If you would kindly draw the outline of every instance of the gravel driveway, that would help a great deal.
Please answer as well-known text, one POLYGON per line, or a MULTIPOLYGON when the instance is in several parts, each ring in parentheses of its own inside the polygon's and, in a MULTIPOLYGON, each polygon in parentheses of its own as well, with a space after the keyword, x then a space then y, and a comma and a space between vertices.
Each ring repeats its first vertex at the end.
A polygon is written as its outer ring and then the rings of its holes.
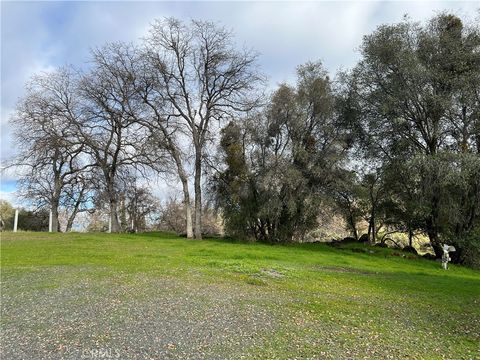
POLYGON ((248 285, 235 286, 218 284, 211 284, 201 281, 187 283, 176 277, 112 273, 106 270, 91 267, 46 267, 41 270, 29 271, 2 272, 2 359, 84 359, 105 358, 132 359, 193 359, 238 358, 253 354, 248 350, 261 346, 262 338, 275 329, 275 316, 259 304, 259 299, 264 296, 259 287, 248 285))

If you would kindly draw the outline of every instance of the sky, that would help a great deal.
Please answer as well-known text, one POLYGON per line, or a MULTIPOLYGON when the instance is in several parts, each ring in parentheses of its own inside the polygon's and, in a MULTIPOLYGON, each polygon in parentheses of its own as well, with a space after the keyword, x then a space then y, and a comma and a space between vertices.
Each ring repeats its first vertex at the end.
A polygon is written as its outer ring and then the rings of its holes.
MULTIPOLYGON (((304 2, 268 1, 155 2, 100 1, 66 2, 37 1, 33 2, 1 0, 1 48, 0 161, 2 165, 16 153, 8 122, 18 100, 24 93, 25 84, 32 75, 67 64, 79 67, 88 67, 89 50, 111 41, 137 42, 147 33, 149 26, 154 19, 172 16, 183 20, 196 19, 211 20, 232 30, 238 46, 246 46, 260 52, 259 62, 261 70, 268 76, 270 86, 274 87, 277 83, 294 81, 296 67, 308 61, 321 60, 332 76, 340 69, 350 69, 359 59, 358 49, 363 36, 372 32, 378 25, 398 23, 406 13, 413 20, 423 22, 442 11, 449 11, 469 20, 479 19, 479 3, 474 1, 468 2, 404 1, 400 2, 386 1, 382 2, 370 1, 314 1, 304 2)), ((3 172, 0 176, 0 198, 18 204, 15 194, 16 174, 3 172)), ((176 189, 175 185, 158 182, 156 192, 158 196, 165 198, 169 196, 167 189, 176 189)))

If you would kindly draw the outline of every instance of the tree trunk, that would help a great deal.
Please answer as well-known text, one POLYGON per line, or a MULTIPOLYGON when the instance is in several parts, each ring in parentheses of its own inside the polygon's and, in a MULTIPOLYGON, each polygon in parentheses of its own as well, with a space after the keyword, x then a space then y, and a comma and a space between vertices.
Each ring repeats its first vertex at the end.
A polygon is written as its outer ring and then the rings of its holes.
POLYGON ((187 238, 193 238, 193 229, 192 218, 190 201, 190 197, 188 192, 187 192, 184 197, 184 204, 186 219, 186 228, 187 238))
POLYGON ((183 201, 186 219, 186 232, 187 238, 193 238, 193 229, 191 209, 190 199, 190 195, 188 185, 188 180, 183 168, 179 165, 178 170, 180 179, 182 183, 183 194, 184 196, 184 201, 183 201))
POLYGON ((372 208, 370 217, 368 233, 368 240, 371 245, 375 244, 376 238, 376 232, 375 213, 375 208, 372 208))
POLYGON ((118 233, 120 230, 120 226, 118 218, 117 209, 117 203, 116 199, 110 199, 110 204, 109 202, 110 208, 110 213, 111 229, 111 233, 118 233))
POLYGON ((66 232, 70 232, 73 226, 73 222, 76 215, 76 214, 72 213, 72 214, 68 219, 66 227, 66 232))
POLYGON ((54 203, 53 205, 52 203, 52 210, 51 208, 52 214, 52 232, 59 232, 60 230, 59 218, 58 211, 58 202, 54 203))
POLYGON ((409 247, 413 247, 413 232, 411 228, 409 227, 408 231, 409 241, 409 247))
POLYGON ((430 214, 426 222, 427 228, 427 233, 429 237, 430 243, 434 250, 436 257, 440 259, 443 254, 443 250, 442 250, 438 234, 438 227, 439 200, 438 195, 434 194, 431 200, 431 205, 430 214))
POLYGON ((195 169, 195 177, 194 181, 195 199, 195 230, 194 228, 195 234, 195 239, 202 239, 202 207, 201 184, 201 149, 196 148, 195 169))
MULTIPOLYGON (((188 184, 188 178, 185 172, 180 154, 175 144, 171 139, 167 137, 169 144, 169 150, 174 160, 177 167, 177 171, 182 185, 183 194, 184 198, 184 207, 186 219, 186 230, 187 238, 194 238, 193 229, 191 209, 190 196, 188 184)), ((167 134, 165 130, 164 132, 165 136, 167 134)))
POLYGON ((350 219, 350 224, 352 232, 352 234, 357 242, 358 240, 358 234, 356 226, 356 223, 353 215, 350 211, 349 221, 350 219))
POLYGON ((52 232, 60 232, 59 216, 58 211, 60 200, 61 193, 62 189, 62 184, 60 178, 60 174, 59 172, 55 170, 54 187, 50 206, 51 204, 52 218, 52 232))
POLYGON ((125 230, 129 227, 128 226, 126 218, 126 212, 125 199, 125 195, 122 194, 120 200, 120 208, 119 221, 119 225, 121 229, 125 230))
POLYGON ((79 211, 79 206, 75 206, 71 214, 68 218, 66 228, 66 232, 70 232, 72 230, 73 224, 74 221, 79 211))
POLYGON ((373 215, 372 222, 372 235, 370 244, 375 244, 376 240, 376 230, 375 215, 373 215))
POLYGON ((66 227, 66 232, 70 232, 73 226, 73 223, 79 211, 80 205, 83 199, 84 194, 85 190, 85 187, 82 187, 82 188, 75 203, 74 207, 71 214, 68 219, 66 227))
POLYGON ((440 243, 438 238, 438 234, 434 229, 430 228, 427 232, 430 242, 431 245, 434 251, 436 258, 441 258, 443 254, 443 251, 440 243))
POLYGON ((111 233, 117 233, 120 231, 120 227, 117 210, 117 199, 115 195, 115 190, 112 181, 109 181, 107 186, 107 190, 109 199, 109 207, 110 215, 111 229, 111 233))
POLYGON ((370 219, 371 233, 368 237, 368 241, 370 245, 374 245, 376 241, 376 206, 379 193, 380 189, 375 192, 375 185, 378 181, 378 177, 376 176, 371 184, 369 188, 369 194, 371 206, 370 219))

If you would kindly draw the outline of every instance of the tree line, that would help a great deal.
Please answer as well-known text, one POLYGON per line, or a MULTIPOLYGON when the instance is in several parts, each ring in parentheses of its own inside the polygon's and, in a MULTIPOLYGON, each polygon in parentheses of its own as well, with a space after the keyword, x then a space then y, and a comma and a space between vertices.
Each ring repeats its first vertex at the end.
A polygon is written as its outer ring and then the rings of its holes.
POLYGON ((35 76, 28 85, 26 95, 19 102, 16 115, 12 121, 20 154, 14 163, 28 170, 19 185, 26 197, 47 205, 53 210, 54 229, 58 229, 58 206, 70 207, 73 216, 87 203, 91 203, 89 195, 104 199, 108 205, 112 233, 120 230, 118 211, 119 194, 132 182, 132 177, 148 175, 151 171, 176 174, 182 185, 186 218, 186 233, 188 237, 202 238, 202 177, 207 147, 215 136, 215 128, 227 117, 231 118, 256 106, 255 87, 262 80, 256 69, 256 54, 248 50, 237 50, 234 46, 232 33, 209 22, 195 21, 185 24, 173 18, 155 21, 142 44, 111 43, 92 51, 90 69, 82 70, 65 67, 53 72, 35 76), (190 177, 193 171, 194 204, 191 212, 190 177))
POLYGON ((176 177, 182 185, 185 234, 190 238, 202 238, 202 209, 207 197, 221 211, 227 234, 271 243, 301 241, 318 225, 318 215, 323 209, 342 214, 353 238, 360 238, 358 226, 362 221, 368 224, 369 243, 384 242, 388 233, 399 232, 408 234, 410 245, 417 234, 426 234, 436 254, 440 255, 440 243, 447 242, 457 245, 457 261, 473 263, 480 253, 480 34, 478 24, 467 24, 455 15, 441 13, 423 25, 406 18, 398 24, 380 26, 371 34, 364 36, 357 65, 331 77, 319 61, 298 66, 296 84, 281 84, 270 94, 265 89, 266 81, 258 66, 258 54, 249 49, 236 47, 232 33, 219 25, 205 21, 184 22, 171 18, 155 21, 140 44, 110 43, 92 51, 89 68, 85 69, 66 67, 33 77, 12 121, 20 154, 13 162, 24 171, 19 184, 22 195, 53 211, 54 228, 58 230, 58 208, 68 209, 72 221, 78 213, 92 207, 107 207, 113 232, 120 231, 119 202, 128 203, 131 212, 140 212, 144 199, 127 199, 139 178, 150 178, 154 174, 176 177))

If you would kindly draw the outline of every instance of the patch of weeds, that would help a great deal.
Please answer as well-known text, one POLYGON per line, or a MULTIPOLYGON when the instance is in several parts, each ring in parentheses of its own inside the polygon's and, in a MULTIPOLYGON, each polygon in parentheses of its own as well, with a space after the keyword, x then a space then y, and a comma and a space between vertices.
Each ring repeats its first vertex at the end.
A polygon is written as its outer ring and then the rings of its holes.
POLYGON ((263 279, 257 276, 248 276, 245 278, 245 282, 248 284, 258 286, 266 286, 267 284, 267 282, 263 279))
POLYGON ((377 275, 380 273, 376 272, 368 271, 345 267, 324 266, 314 266, 313 269, 317 271, 331 272, 334 273, 346 273, 364 275, 377 275))
POLYGON ((245 274, 254 274, 258 273, 258 269, 256 267, 244 262, 236 261, 234 262, 226 260, 227 261, 221 261, 216 260, 212 261, 208 261, 207 264, 212 267, 234 273, 245 274))
POLYGON ((159 254, 134 254, 136 255, 132 255, 136 258, 148 258, 153 259, 168 258, 168 256, 159 254))
POLYGON ((281 278, 285 276, 285 274, 275 269, 261 269, 260 272, 263 275, 273 278, 281 278))

